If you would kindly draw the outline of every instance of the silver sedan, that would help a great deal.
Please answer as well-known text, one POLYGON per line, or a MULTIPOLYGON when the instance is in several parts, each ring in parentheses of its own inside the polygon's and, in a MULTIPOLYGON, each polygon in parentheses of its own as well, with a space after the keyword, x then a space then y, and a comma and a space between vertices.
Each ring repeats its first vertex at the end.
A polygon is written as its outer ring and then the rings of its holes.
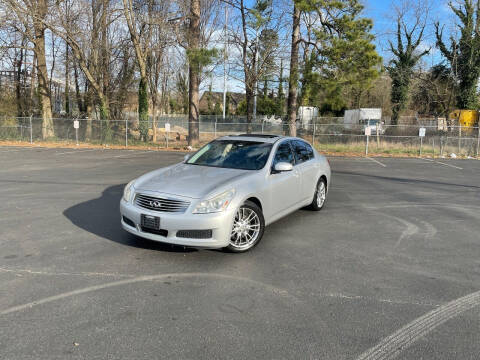
POLYGON ((122 227, 128 232, 147 239, 191 247, 214 248, 225 248, 234 252, 244 252, 259 244, 266 226, 304 206, 319 212, 324 206, 330 184, 330 166, 326 158, 318 153, 309 143, 299 138, 270 135, 246 135, 226 136, 208 143, 181 163, 150 172, 128 183, 120 203, 121 221, 122 227))

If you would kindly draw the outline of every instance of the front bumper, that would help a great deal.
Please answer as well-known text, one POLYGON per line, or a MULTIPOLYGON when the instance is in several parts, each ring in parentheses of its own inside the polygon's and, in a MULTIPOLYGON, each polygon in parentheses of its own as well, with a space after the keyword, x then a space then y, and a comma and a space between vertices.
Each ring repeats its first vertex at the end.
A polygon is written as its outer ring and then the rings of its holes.
POLYGON ((228 246, 234 217, 235 209, 229 208, 225 212, 205 214, 194 214, 188 213, 189 209, 184 214, 151 211, 147 209, 140 208, 121 199, 120 204, 121 222, 123 229, 137 236, 155 241, 191 247, 212 248, 220 248, 228 246), (167 237, 142 231, 140 224, 142 214, 150 215, 160 217, 160 229, 168 231, 167 237), (207 239, 184 238, 176 236, 178 230, 212 230, 212 237, 207 239), (135 226, 131 226, 123 221, 124 216, 133 222, 135 226))

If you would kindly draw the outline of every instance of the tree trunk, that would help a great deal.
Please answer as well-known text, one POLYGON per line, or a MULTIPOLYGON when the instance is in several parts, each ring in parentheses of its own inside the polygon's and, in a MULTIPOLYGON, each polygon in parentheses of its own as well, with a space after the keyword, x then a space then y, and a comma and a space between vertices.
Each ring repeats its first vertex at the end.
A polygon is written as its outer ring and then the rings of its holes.
MULTIPOLYGON (((101 84, 103 93, 106 99, 110 97, 109 91, 110 73, 109 63, 110 61, 109 57, 108 40, 108 36, 107 32, 108 28, 108 24, 107 20, 108 12, 109 0, 102 0, 102 12, 100 21, 101 23, 101 63, 101 70, 102 82, 101 84)), ((108 109, 108 119, 110 120, 111 111, 110 110, 110 104, 108 100, 106 105, 108 109)))
POLYGON ((75 95, 78 109, 79 113, 84 113, 85 111, 83 102, 80 90, 79 80, 78 71, 77 65, 75 59, 73 63, 74 71, 74 75, 75 91, 75 95))
POLYGON ((191 0, 190 13, 190 20, 188 32, 188 49, 190 53, 189 64, 189 120, 188 145, 191 146, 198 144, 199 138, 199 93, 200 65, 195 57, 200 41, 200 0, 191 0))
POLYGON ((290 61, 290 71, 289 82, 288 103, 287 108, 288 120, 288 132, 290 136, 296 136, 296 124, 297 102, 298 71, 298 58, 300 34, 300 10, 294 5, 292 24, 293 24, 292 31, 291 56, 290 61))
POLYGON ((46 139, 54 136, 54 131, 52 118, 51 103, 49 88, 48 71, 46 62, 45 45, 45 26, 42 21, 46 17, 47 7, 46 0, 38 0, 37 4, 36 13, 33 22, 35 35, 34 44, 37 61, 38 93, 41 105, 42 125, 42 138, 46 139))
POLYGON ((69 57, 69 53, 68 44, 66 44, 65 53, 65 111, 68 117, 69 116, 71 115, 70 98, 70 76, 69 57))
POLYGON ((152 131, 153 129, 152 139, 153 143, 156 143, 157 141, 157 125, 156 120, 157 104, 156 94, 154 99, 154 97, 152 97, 152 131))
POLYGON ((36 103, 35 88, 36 68, 36 54, 34 50, 33 55, 32 64, 32 68, 30 82, 30 94, 29 113, 31 114, 33 113, 36 103))
POLYGON ((107 97, 101 96, 100 95, 99 102, 100 118, 102 122, 102 144, 110 144, 113 139, 113 134, 110 121, 109 102, 107 97))
POLYGON ((138 102, 139 124, 140 136, 142 141, 147 142, 148 140, 148 130, 149 126, 148 121, 148 84, 147 79, 142 77, 140 80, 138 91, 138 102))
MULTIPOLYGON (((16 95, 17 109, 17 116, 22 118, 23 114, 23 103, 21 87, 22 74, 23 58, 23 50, 24 49, 20 48, 20 52, 19 57, 21 57, 17 60, 16 58, 16 64, 17 66, 15 70, 16 70, 15 79, 16 95)), ((23 46, 23 42, 22 40, 22 44, 23 46)))
MULTIPOLYGON (((124 14, 130 34, 131 40, 134 46, 136 57, 140 72, 140 81, 138 89, 138 104, 139 122, 140 138, 147 143, 149 137, 148 134, 148 108, 149 96, 146 57, 145 51, 142 48, 140 39, 135 26, 134 10, 132 8, 132 3, 127 0, 123 0, 124 10, 124 14)), ((149 18, 151 15, 153 3, 149 1, 148 8, 149 18)))
POLYGON ((245 91, 247 110, 246 108, 247 118, 246 129, 246 133, 251 133, 252 129, 251 130, 253 115, 253 109, 254 93, 253 86, 252 86, 247 83, 246 84, 246 93, 245 91))

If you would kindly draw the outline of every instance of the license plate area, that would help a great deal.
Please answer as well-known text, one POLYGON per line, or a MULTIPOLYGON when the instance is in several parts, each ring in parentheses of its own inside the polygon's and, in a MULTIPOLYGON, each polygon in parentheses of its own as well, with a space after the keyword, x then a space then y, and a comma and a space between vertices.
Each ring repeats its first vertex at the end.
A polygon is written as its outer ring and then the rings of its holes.
POLYGON ((150 215, 142 214, 141 217, 141 226, 150 229, 159 230, 160 228, 160 219, 159 217, 150 215))

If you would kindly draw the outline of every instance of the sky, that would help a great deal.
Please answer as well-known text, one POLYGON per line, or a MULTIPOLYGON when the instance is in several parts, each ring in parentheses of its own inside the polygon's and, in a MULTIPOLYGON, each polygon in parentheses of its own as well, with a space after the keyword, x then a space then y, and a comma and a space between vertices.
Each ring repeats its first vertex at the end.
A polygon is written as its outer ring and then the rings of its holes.
MULTIPOLYGON (((391 39, 395 28, 395 24, 393 19, 394 11, 394 5, 399 4, 401 0, 364 0, 364 16, 372 19, 374 24, 373 31, 376 36, 377 51, 384 59, 384 63, 387 64, 391 56, 388 50, 388 43, 387 39, 391 39)), ((448 6, 448 0, 429 0, 431 4, 431 8, 423 42, 422 41, 421 49, 430 49, 430 54, 424 57, 425 66, 429 67, 442 61, 441 55, 435 47, 436 40, 435 33, 434 22, 438 21, 442 24, 446 24, 445 35, 449 32, 453 22, 452 13, 448 6)), ((425 1, 423 0, 411 0, 414 1, 425 1)), ((447 35, 443 37, 447 40, 447 35)))
MULTIPOLYGON (((389 63, 391 56, 388 45, 388 40, 395 38, 394 6, 399 4, 402 0, 363 0, 364 9, 363 16, 373 20, 373 32, 376 37, 375 43, 377 51, 382 57, 385 65, 389 63)), ((419 49, 423 50, 430 49, 430 53, 423 57, 421 67, 428 68, 444 60, 435 45, 436 41, 434 24, 437 20, 441 24, 445 24, 445 40, 448 40, 447 36, 452 27, 454 21, 452 13, 447 4, 449 0, 408 0, 414 2, 418 1, 422 2, 429 1, 431 5, 424 37, 419 49)), ((213 76, 211 80, 214 91, 223 91, 223 69, 213 76)), ((227 86, 229 91, 233 91, 244 92, 244 86, 242 82, 237 79, 229 77, 227 86)), ((207 89, 209 82, 205 82, 202 87, 202 91, 207 89)))

